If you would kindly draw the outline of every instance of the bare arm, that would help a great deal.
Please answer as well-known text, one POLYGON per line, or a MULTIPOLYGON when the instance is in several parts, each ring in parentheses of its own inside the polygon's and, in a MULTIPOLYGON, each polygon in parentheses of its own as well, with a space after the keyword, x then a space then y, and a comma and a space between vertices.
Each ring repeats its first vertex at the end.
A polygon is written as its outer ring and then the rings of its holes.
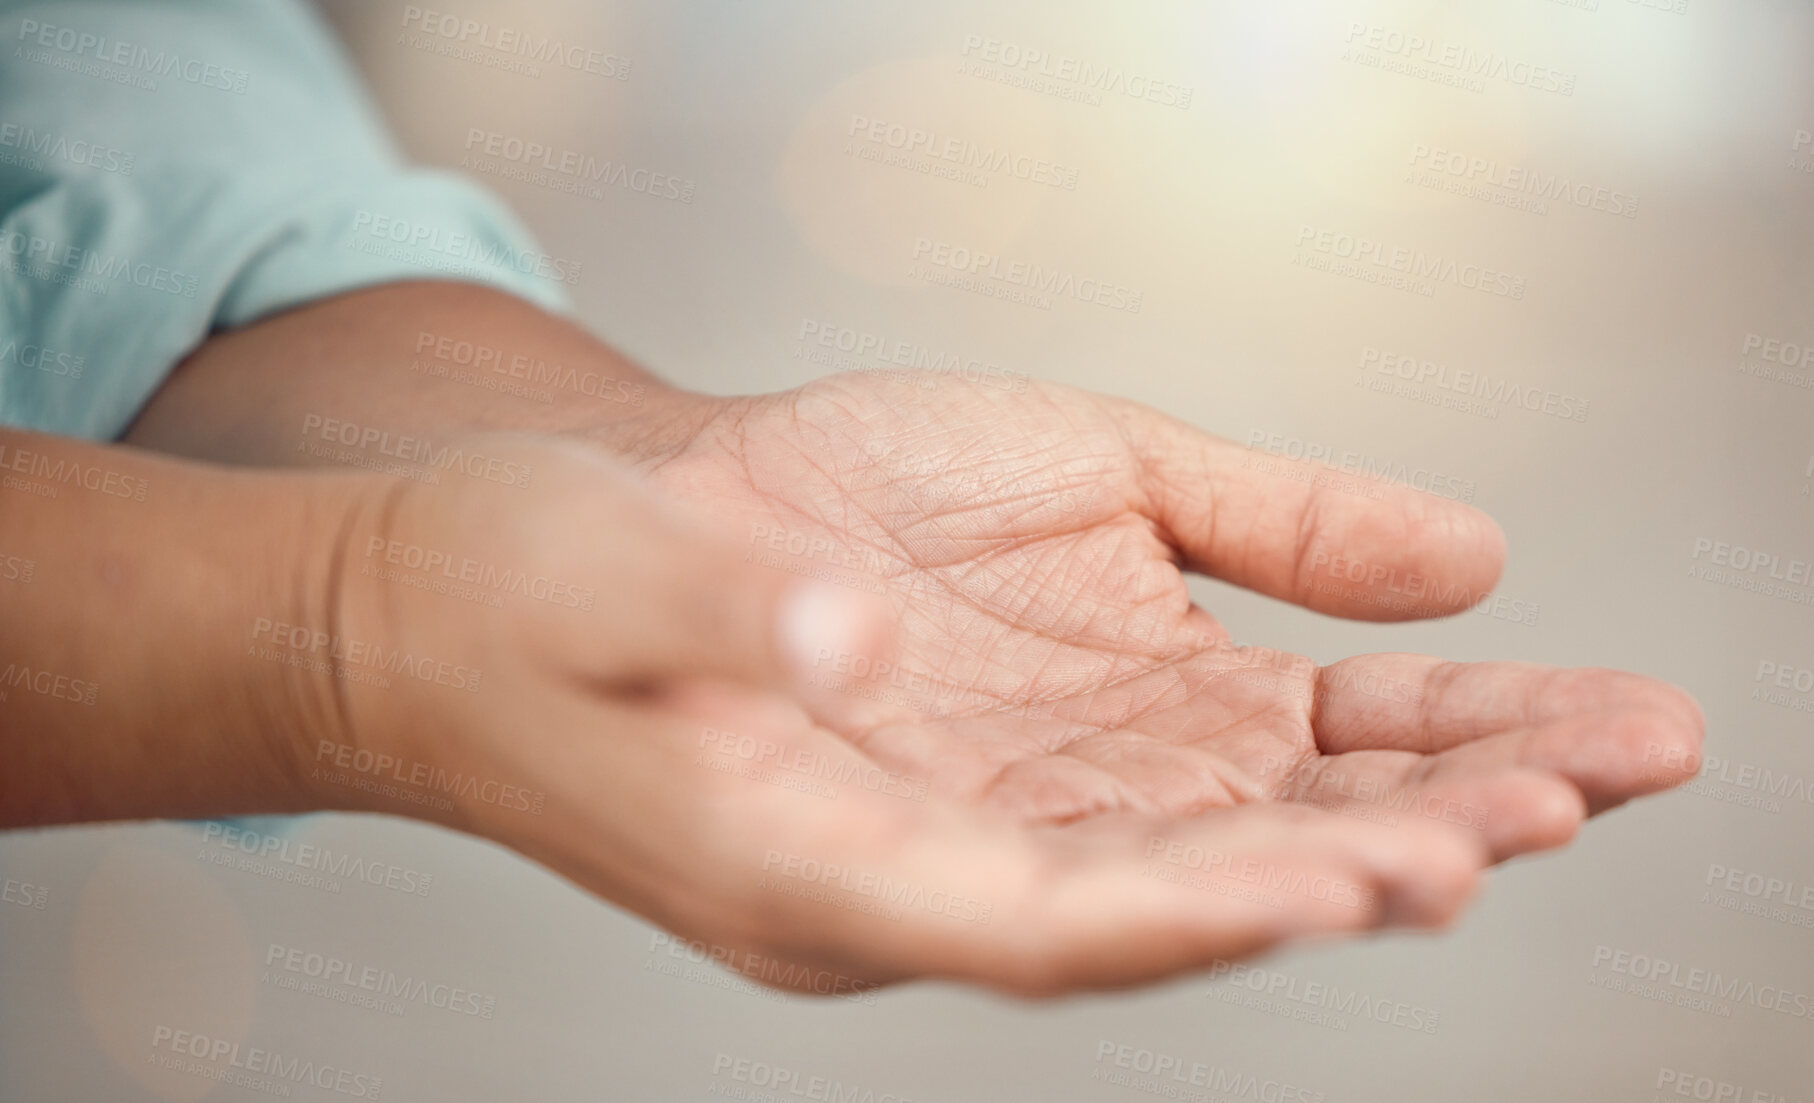
MULTIPOLYGON (((399 678, 394 688, 347 685, 351 735, 316 742, 313 754, 416 796, 453 795, 442 821, 495 838, 680 934, 870 981, 932 975, 1040 994, 1148 981, 1306 934, 1449 922, 1486 862, 1563 845, 1588 815, 1688 778, 1649 762, 1697 762, 1702 717, 1682 692, 1636 675, 1385 653, 1322 668, 1298 655, 1239 646, 1188 593, 1179 565, 1325 612, 1375 621, 1439 615, 1464 607, 1498 578, 1504 540, 1489 520, 1461 504, 1387 485, 1361 497, 1320 484, 1316 465, 1268 460, 1134 404, 1032 380, 834 376, 781 395, 715 400, 645 383, 642 404, 615 399, 645 377, 571 325, 491 291, 416 283, 342 296, 213 338, 182 367, 132 430, 135 442, 242 462, 387 464, 447 450, 466 430, 505 426, 591 437, 650 469, 646 480, 567 440, 482 437, 461 454, 513 459, 533 480, 404 478, 377 517, 361 511, 342 550, 348 634, 481 669, 478 692, 399 678), (814 900, 828 868, 915 886, 956 909, 884 918, 814 900), (903 620, 891 649, 855 615, 801 617, 784 583, 803 576, 824 582, 808 612, 873 594, 903 620), (923 801, 845 781, 805 797, 770 762, 833 778, 910 777, 923 801), (595 595, 575 609, 515 593, 509 578, 558 581, 558 593, 595 595), (1266 906, 1240 895, 1249 872, 1308 888, 1266 906), (702 508, 738 545, 668 519, 676 498, 702 508), (1457 818, 1376 816, 1404 792, 1457 818), (1381 580, 1420 578, 1415 603, 1381 580)), ((423 804, 370 807, 430 816, 423 804)))
POLYGON ((477 285, 428 281, 385 285, 323 300, 235 331, 216 334, 184 361, 142 412, 124 439, 160 451, 239 464, 291 465, 321 462, 299 447, 308 418, 333 418, 396 435, 443 436, 451 431, 501 428, 558 433, 579 432, 632 462, 656 459, 684 443, 707 415, 712 400, 667 386, 570 322, 507 294, 477 285))
POLYGON ((141 451, 16 431, 0 433, 0 826, 100 819, 200 816, 303 808, 297 782, 303 733, 336 730, 330 698, 283 664, 261 659, 253 636, 260 623, 311 624, 323 619, 330 600, 310 563, 324 562, 357 476, 253 475, 155 457, 141 451))

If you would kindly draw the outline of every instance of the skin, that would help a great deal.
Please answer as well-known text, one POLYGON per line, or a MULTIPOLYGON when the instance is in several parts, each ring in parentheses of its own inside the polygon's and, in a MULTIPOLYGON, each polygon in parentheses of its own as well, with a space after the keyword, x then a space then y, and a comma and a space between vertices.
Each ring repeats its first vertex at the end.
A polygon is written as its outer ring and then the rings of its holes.
MULTIPOLYGON (((1028 996, 1143 983, 1316 934, 1451 923, 1488 863, 1566 843, 1585 816, 1692 777, 1703 726, 1693 699, 1667 684, 1620 672, 1370 654, 1322 668, 1286 652, 1239 646, 1186 592, 1184 572, 1199 572, 1331 614, 1381 621, 1459 612, 1492 587, 1505 554, 1498 527, 1468 506, 1388 486, 1361 496, 1316 483, 1317 468, 1254 455, 1138 405, 1051 384, 841 375, 776 395, 719 399, 665 387, 571 325, 483 288, 399 284, 324 301, 208 341, 158 393, 127 439, 195 459, 272 467, 323 459, 296 444, 308 416, 336 416, 530 465, 529 487, 458 476, 435 485, 369 474, 230 476, 343 486, 290 542, 309 549, 332 520, 328 550, 298 553, 289 592, 327 595, 309 614, 353 637, 450 657, 485 674, 476 693, 406 680, 387 689, 318 676, 276 748, 279 806, 348 807, 420 816, 503 842, 769 983, 825 994, 915 977, 953 977, 1028 996), (514 596, 495 609, 370 572, 390 547, 441 549, 595 592, 591 613, 514 596), (548 404, 415 370, 446 337, 644 387, 635 404, 559 390, 548 404), (392 777, 437 769, 510 786, 511 799, 458 795, 443 807, 349 786, 344 767, 362 750, 391 762, 392 777)), ((75 797, 37 819, 169 813, 75 797)))

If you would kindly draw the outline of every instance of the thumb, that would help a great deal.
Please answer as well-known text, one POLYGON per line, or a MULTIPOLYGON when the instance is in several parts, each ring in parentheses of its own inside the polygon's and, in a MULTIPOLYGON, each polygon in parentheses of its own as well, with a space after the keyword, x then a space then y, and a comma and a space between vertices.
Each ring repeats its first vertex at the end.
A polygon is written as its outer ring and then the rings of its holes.
POLYGON ((896 614, 880 580, 848 570, 824 571, 809 563, 778 570, 727 539, 720 518, 698 513, 610 457, 578 443, 496 435, 487 446, 533 464, 534 481, 522 490, 469 484, 454 501, 457 523, 475 545, 497 547, 503 563, 536 566, 541 576, 563 580, 564 603, 539 603, 520 627, 524 644, 583 679, 621 687, 711 676, 797 692, 825 681, 828 670, 890 661, 896 614))
POLYGON ((850 584, 812 579, 747 561, 735 546, 711 534, 672 530, 661 534, 650 549, 664 554, 642 576, 643 584, 629 587, 620 595, 628 622, 645 626, 645 632, 624 639, 631 646, 619 656, 622 670, 651 678, 715 675, 792 688, 812 687, 832 669, 888 661, 894 614, 878 583, 854 577, 850 584))
POLYGON ((1338 458, 1330 450, 1292 438, 1255 431, 1245 447, 1213 436, 1135 403, 1112 403, 1139 460, 1145 512, 1182 552, 1189 569, 1321 612, 1360 620, 1395 621, 1462 613, 1488 596, 1498 581, 1505 558, 1505 536, 1491 517, 1459 500, 1473 491, 1452 478, 1443 482, 1448 493, 1418 491, 1382 476, 1393 470, 1368 460, 1333 467, 1292 454, 1338 458))
POLYGON ((600 591, 585 653, 593 670, 602 666, 613 680, 632 683, 712 676, 798 691, 824 684, 831 672, 891 661, 895 613, 880 581, 851 571, 800 573, 763 563, 712 528, 666 502, 646 501, 605 538, 618 547, 609 555, 615 584, 600 591))

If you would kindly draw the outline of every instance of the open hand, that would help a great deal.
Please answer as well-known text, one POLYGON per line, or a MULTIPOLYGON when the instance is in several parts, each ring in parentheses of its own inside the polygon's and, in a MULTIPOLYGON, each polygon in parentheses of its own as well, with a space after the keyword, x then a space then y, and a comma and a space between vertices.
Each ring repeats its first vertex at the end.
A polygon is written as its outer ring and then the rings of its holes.
POLYGON ((900 653, 885 670, 880 656, 822 655, 821 679, 849 691, 832 727, 879 763, 930 779, 936 794, 1004 809, 1027 821, 1061 823, 1113 811, 1181 815, 1258 802, 1358 797, 1481 828, 1496 857, 1565 843, 1583 815, 1678 782, 1703 727, 1697 705, 1679 689, 1635 675, 1514 663, 1450 663, 1419 655, 1370 654, 1322 668, 1291 654, 1237 646, 1209 613, 1191 604, 1182 572, 1200 572, 1323 612, 1376 621, 1457 613, 1486 597, 1502 569, 1504 539, 1488 517, 1454 501, 1256 452, 1209 436, 1137 404, 1042 383, 1020 392, 939 375, 904 382, 849 373, 774 396, 730 400, 652 474, 661 483, 727 517, 752 558, 807 574, 879 577, 901 616, 900 653))

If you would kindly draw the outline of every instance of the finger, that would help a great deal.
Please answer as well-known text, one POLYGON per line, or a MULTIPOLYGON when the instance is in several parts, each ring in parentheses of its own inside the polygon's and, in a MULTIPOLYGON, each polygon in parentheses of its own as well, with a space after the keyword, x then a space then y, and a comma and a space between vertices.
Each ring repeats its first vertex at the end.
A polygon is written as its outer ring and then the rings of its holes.
MULTIPOLYGON (((851 786, 831 799, 692 764, 691 722, 659 721, 637 754, 611 753, 615 769, 575 779, 577 800, 550 801, 547 814, 525 822, 541 842, 523 848, 682 935, 739 949, 740 960, 807 962, 821 975, 874 981, 943 976, 1031 996, 1139 984, 1254 953, 1287 939, 1398 926, 1428 927, 1449 923, 1471 894, 1487 856, 1477 841, 1446 826, 1418 821, 1387 827, 1290 805, 1254 805, 1193 817, 1103 816, 1066 827, 1030 829, 998 815, 851 786), (681 810, 651 780, 676 769, 701 787, 681 810), (598 839, 610 856, 606 871, 573 854, 573 838, 598 839), (633 777, 636 792, 615 802, 582 797, 609 773, 613 792, 633 777)), ((763 727, 757 710, 739 708, 752 727, 833 762, 856 751, 824 731, 776 732, 763 727)), ((628 734, 652 726, 628 709, 608 708, 628 734)), ((663 696, 663 709, 720 711, 699 698, 683 705, 663 696)), ((706 686, 698 693, 735 695, 749 691, 706 686)))
POLYGON ((1643 795, 1669 790, 1690 780, 1698 767, 1698 751, 1690 764, 1678 749, 1699 742, 1698 732, 1691 737, 1676 717, 1649 709, 1581 713, 1489 736, 1455 746, 1439 755, 1445 770, 1478 772, 1516 767, 1548 772, 1571 783, 1584 797, 1589 814, 1597 814, 1643 795))
POLYGON ((1328 755, 1363 749, 1397 749, 1433 754, 1499 732, 1536 726, 1584 714, 1637 712, 1649 715, 1657 745, 1636 748, 1641 757, 1658 763, 1667 759, 1696 766, 1705 719, 1693 697, 1673 685, 1635 674, 1598 668, 1566 668, 1518 662, 1454 663, 1416 654, 1386 653, 1352 657, 1318 670, 1313 724, 1318 745, 1328 755))
MULTIPOLYGON (((1363 620, 1392 621, 1445 615, 1471 607, 1488 594, 1499 578, 1504 558, 1504 536, 1489 516, 1457 501, 1395 485, 1380 477, 1268 454, 1262 436, 1249 448, 1209 434, 1130 402, 1113 405, 1140 465, 1148 512, 1181 551, 1190 569, 1322 612, 1363 620)), ((1360 467, 1390 471, 1368 460, 1360 467)))
POLYGON ((886 643, 893 611, 883 596, 835 583, 807 579, 744 560, 735 547, 701 531, 677 524, 654 529, 635 549, 625 577, 632 582, 620 588, 603 618, 612 625, 597 639, 612 668, 643 677, 720 674, 780 685, 815 686, 837 670, 866 675, 891 654, 886 643), (623 633, 624 622, 643 626, 641 632, 623 633))
POLYGON ((721 676, 801 690, 818 687, 832 672, 864 678, 889 660, 893 611, 878 582, 843 571, 829 581, 768 566, 751 551, 728 542, 708 518, 697 516, 600 456, 586 455, 586 467, 563 468, 545 476, 548 486, 537 488, 568 507, 559 511, 539 510, 535 543, 578 550, 563 557, 573 571, 586 575, 597 598, 591 616, 568 619, 576 629, 561 636, 585 671, 608 682, 638 683, 688 676, 721 676), (561 485, 562 480, 591 479, 590 485, 561 485))
POLYGON ((1460 761, 1444 755, 1427 756, 1395 751, 1360 751, 1338 756, 1315 758, 1292 778, 1282 798, 1352 817, 1395 825, 1405 818, 1420 817, 1480 833, 1495 863, 1529 853, 1558 848, 1573 840, 1587 812, 1585 800, 1576 786, 1550 772, 1513 766, 1491 766, 1460 761))
POLYGON ((918 825, 893 856, 834 850, 843 861, 868 864, 869 882, 895 886, 901 900, 964 900, 966 913, 937 915, 912 906, 883 916, 862 911, 859 900, 818 900, 787 918, 798 940, 777 950, 792 957, 817 953, 875 976, 949 976, 1031 996, 1141 984, 1257 952, 1287 939, 1397 925, 1434 927, 1451 921, 1471 893, 1486 856, 1478 844, 1438 824, 1413 823, 1390 829, 1301 807, 1263 805, 1223 810, 1190 820, 1122 815, 1032 831, 977 817, 918 825))
POLYGON ((1186 819, 1131 818, 1087 821, 1049 834, 1073 833, 1088 843, 1038 904, 1040 913, 1057 917, 1043 949, 1045 960, 1026 964, 1031 974, 1012 977, 1010 988, 1035 994, 1086 988, 1113 988, 1154 981, 1263 951, 1287 940, 1396 926, 1435 927, 1450 924, 1472 894, 1486 856, 1476 843, 1437 824, 1410 823, 1391 828, 1288 805, 1250 805, 1186 819), (1131 869, 1126 854, 1137 844, 1141 865, 1131 869))

